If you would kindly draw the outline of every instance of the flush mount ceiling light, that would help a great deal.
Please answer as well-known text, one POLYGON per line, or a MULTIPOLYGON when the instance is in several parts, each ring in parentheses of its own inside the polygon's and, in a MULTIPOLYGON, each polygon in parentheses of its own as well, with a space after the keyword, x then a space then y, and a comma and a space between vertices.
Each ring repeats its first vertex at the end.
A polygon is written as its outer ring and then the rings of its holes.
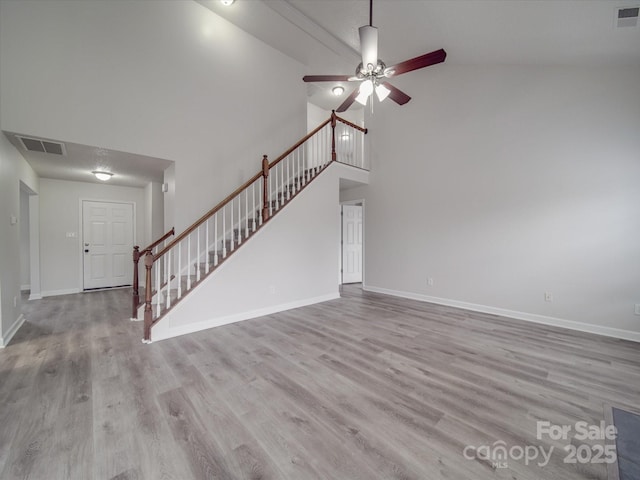
POLYGON ((233 4, 235 0, 220 0, 223 5, 225 6, 229 6, 233 4))
POLYGON ((96 178, 102 181, 108 181, 113 175, 113 173, 104 171, 96 170, 97 171, 92 171, 96 178))
POLYGON ((335 86, 334 88, 333 86, 332 93, 336 96, 341 96, 344 92, 344 87, 340 86, 335 86))

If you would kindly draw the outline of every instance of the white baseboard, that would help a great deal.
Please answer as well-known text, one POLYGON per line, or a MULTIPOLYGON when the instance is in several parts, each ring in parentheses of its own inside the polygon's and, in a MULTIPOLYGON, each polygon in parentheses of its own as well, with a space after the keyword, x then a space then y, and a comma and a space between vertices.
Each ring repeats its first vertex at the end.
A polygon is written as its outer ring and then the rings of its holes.
POLYGON ((35 294, 31 293, 28 299, 29 301, 34 300, 39 300, 43 298, 44 297, 40 294, 35 294))
POLYGON ((638 342, 640 342, 640 332, 631 331, 559 318, 510 310, 438 297, 434 297, 411 292, 398 291, 384 288, 366 285, 362 290, 404 298, 453 307, 484 313, 513 318, 519 320, 542 324, 611 337, 638 342))
POLYGON ((2 337, 0 337, 0 348, 3 348, 7 346, 13 337, 26 320, 22 313, 18 318, 2 337))
POLYGON ((20 291, 26 291, 30 290, 31 287, 30 284, 26 284, 28 285, 21 285, 20 287, 20 291))
POLYGON ((65 289, 57 290, 45 291, 41 292, 41 298, 43 297, 56 296, 62 295, 75 294, 80 293, 80 289, 76 288, 72 288, 74 289, 65 289))
POLYGON ((195 323, 167 329, 156 334, 152 331, 152 339, 154 342, 200 331, 207 329, 254 318, 265 316, 293 309, 315 304, 340 298, 339 292, 329 294, 263 308, 254 310, 211 319, 195 323))

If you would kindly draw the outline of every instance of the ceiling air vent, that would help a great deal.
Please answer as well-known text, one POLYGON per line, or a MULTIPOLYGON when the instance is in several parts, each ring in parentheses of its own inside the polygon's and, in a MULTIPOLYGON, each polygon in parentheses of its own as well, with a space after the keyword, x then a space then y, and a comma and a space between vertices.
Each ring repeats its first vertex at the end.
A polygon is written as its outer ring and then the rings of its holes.
POLYGON ((621 7, 616 9, 616 25, 618 28, 625 27, 635 27, 638 25, 638 21, 640 9, 637 5, 636 7, 621 7))
POLYGON ((65 146, 61 143, 26 137, 18 136, 18 138, 21 142, 26 150, 36 152, 46 153, 60 155, 66 155, 65 146))

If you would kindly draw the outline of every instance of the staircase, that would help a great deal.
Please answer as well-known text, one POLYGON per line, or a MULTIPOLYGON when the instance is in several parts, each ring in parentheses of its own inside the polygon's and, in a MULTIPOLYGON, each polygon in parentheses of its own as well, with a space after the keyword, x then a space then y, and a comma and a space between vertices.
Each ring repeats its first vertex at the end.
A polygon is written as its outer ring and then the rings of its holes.
POLYGON ((364 138, 367 130, 337 116, 333 112, 331 117, 271 163, 264 155, 261 170, 183 232, 169 242, 173 229, 145 249, 133 248, 134 275, 132 320, 144 316, 144 343, 150 343, 152 327, 180 302, 201 282, 215 271, 315 179, 334 161, 365 169, 364 138), (145 284, 143 302, 139 296, 138 277, 139 259, 143 259, 145 284))

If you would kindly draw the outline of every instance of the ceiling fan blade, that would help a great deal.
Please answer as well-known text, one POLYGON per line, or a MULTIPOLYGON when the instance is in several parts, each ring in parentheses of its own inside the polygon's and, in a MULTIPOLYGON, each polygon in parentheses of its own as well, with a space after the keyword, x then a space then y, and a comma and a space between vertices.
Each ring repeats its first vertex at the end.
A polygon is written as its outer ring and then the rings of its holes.
POLYGON ((357 87, 345 100, 336 110, 336 112, 343 112, 347 110, 355 101, 355 100, 359 93, 359 89, 357 87))
POLYGON ((378 29, 370 25, 359 27, 359 33, 363 68, 365 71, 369 70, 373 70, 376 68, 378 61, 378 29), (371 64, 371 68, 367 67, 371 64))
POLYGON ((380 83, 385 87, 390 90, 388 97, 398 104, 403 105, 410 101, 411 97, 397 88, 391 84, 387 82, 380 83))
POLYGON ((415 70, 436 64, 444 62, 447 53, 442 49, 440 49, 411 59, 410 59, 385 69, 385 76, 390 77, 396 76, 415 70))
POLYGON ((327 82, 346 81, 350 81, 353 75, 308 75, 303 77, 303 82, 327 82))

